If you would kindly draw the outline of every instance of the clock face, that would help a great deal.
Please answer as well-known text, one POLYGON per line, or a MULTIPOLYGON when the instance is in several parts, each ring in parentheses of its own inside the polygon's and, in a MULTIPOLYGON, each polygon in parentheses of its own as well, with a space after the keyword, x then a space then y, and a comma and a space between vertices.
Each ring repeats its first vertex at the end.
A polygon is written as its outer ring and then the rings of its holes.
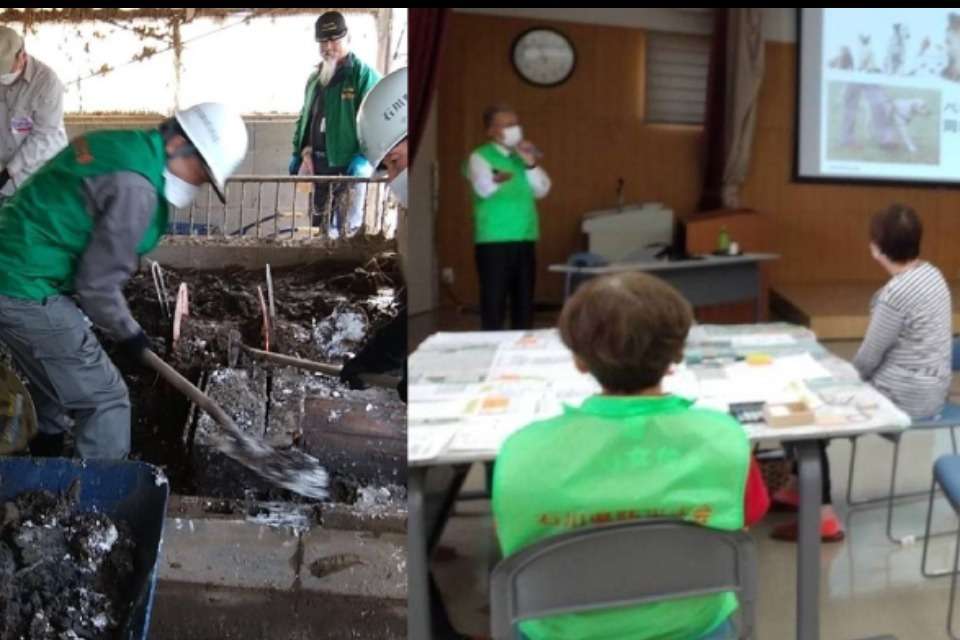
POLYGON ((538 86, 553 86, 561 84, 569 78, 574 69, 576 61, 576 52, 570 40, 558 31, 546 28, 533 28, 521 34, 514 43, 511 55, 514 67, 523 79, 538 86))

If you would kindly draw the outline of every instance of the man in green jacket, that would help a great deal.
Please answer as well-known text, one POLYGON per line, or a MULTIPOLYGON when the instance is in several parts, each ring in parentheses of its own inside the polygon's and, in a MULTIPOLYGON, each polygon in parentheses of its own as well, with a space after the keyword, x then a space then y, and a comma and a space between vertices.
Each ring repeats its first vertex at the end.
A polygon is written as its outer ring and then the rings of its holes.
MULTIPOLYGON (((289 168, 290 175, 345 176, 369 177, 373 170, 360 153, 356 125, 359 106, 369 91, 380 79, 380 75, 349 51, 349 36, 344 16, 338 11, 325 12, 317 21, 315 31, 322 60, 317 70, 311 74, 306 84, 304 104, 296 124, 293 142, 293 154, 289 168)), ((366 187, 363 183, 351 185, 334 183, 332 187, 321 185, 314 189, 312 225, 319 226, 328 207, 331 211, 331 236, 352 235, 362 226, 366 187)))
POLYGON ((130 400, 123 380, 90 328, 96 325, 130 361, 140 361, 149 344, 142 328, 132 316, 121 289, 137 267, 139 256, 153 250, 167 229, 170 207, 188 207, 202 184, 209 182, 222 199, 225 180, 236 170, 247 152, 247 130, 240 116, 220 103, 205 103, 177 112, 157 129, 90 132, 77 138, 22 184, 0 210, 0 339, 30 382, 37 411, 39 434, 30 445, 33 455, 61 455, 65 431, 71 429, 81 458, 124 459, 130 449, 130 400))

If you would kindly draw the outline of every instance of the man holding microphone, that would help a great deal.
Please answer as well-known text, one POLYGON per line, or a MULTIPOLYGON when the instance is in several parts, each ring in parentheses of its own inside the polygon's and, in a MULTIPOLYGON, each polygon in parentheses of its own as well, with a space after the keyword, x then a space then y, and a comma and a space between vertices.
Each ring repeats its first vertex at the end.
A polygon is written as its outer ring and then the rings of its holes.
POLYGON ((536 201, 549 194, 551 183, 548 174, 537 164, 541 154, 532 143, 524 139, 516 112, 507 106, 495 105, 486 109, 482 117, 488 141, 476 149, 469 158, 467 175, 472 187, 476 245, 475 254, 480 286, 481 317, 483 330, 503 330, 509 298, 512 330, 532 329, 533 322, 536 264, 535 243, 539 236, 539 225, 536 201))

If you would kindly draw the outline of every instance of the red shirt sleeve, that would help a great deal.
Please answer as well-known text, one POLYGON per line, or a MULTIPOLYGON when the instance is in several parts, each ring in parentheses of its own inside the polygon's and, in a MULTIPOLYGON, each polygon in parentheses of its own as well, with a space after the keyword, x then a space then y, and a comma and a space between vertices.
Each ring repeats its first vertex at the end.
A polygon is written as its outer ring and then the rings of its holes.
POLYGON ((760 521, 770 508, 771 500, 756 459, 751 455, 750 463, 746 485, 744 511, 745 526, 749 527, 760 521))

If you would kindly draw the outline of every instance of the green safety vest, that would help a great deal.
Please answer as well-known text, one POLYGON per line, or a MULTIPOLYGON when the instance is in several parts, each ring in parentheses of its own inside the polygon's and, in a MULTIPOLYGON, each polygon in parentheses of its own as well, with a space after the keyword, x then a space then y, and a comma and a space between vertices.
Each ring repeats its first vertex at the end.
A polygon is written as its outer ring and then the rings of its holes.
MULTIPOLYGON (((502 447, 495 464, 492 504, 497 533, 505 557, 542 539, 582 527, 643 518, 678 518, 725 531, 744 527, 744 497, 750 457, 749 443, 742 426, 727 414, 692 408, 690 401, 674 396, 651 397, 593 396, 579 408, 567 407, 561 416, 532 424, 512 435, 502 447)), ((530 640, 695 640, 714 630, 738 608, 733 592, 591 613, 566 615, 522 622, 519 627, 530 640)), ((613 582, 628 576, 609 576, 613 582)))
POLYGON ((526 162, 514 151, 508 156, 504 156, 493 142, 481 146, 475 151, 495 170, 512 174, 512 179, 499 185, 497 191, 487 198, 482 198, 471 189, 474 207, 475 239, 476 243, 535 241, 539 238, 539 226, 535 195, 526 175, 526 162))
POLYGON ((319 71, 315 71, 309 76, 304 93, 304 103, 294 128, 293 145, 293 153, 295 157, 299 155, 304 146, 309 143, 307 127, 317 90, 323 90, 324 112, 326 119, 326 150, 328 164, 333 167, 346 167, 354 156, 360 152, 356 127, 357 113, 364 98, 381 78, 379 73, 364 63, 351 52, 345 64, 349 66, 340 77, 325 87, 319 87, 319 71))
POLYGON ((84 179, 122 171, 135 172, 145 177, 158 191, 158 205, 150 224, 136 250, 141 255, 152 250, 166 231, 169 217, 168 206, 163 194, 166 158, 162 134, 154 131, 98 131, 80 136, 25 181, 12 198, 0 208, 0 295, 40 301, 52 295, 72 293, 78 260, 85 252, 96 222, 88 209, 84 189, 84 179))

